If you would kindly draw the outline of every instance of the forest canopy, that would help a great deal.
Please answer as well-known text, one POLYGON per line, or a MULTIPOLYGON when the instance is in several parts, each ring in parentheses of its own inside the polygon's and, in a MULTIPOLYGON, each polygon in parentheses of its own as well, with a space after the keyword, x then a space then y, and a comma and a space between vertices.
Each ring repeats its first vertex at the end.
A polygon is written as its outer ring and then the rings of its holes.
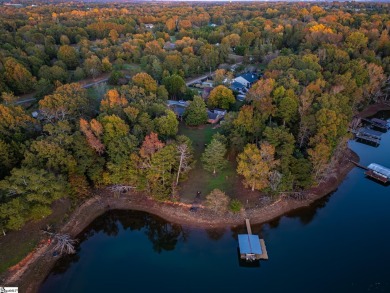
POLYGON ((390 70, 390 4, 337 2, 327 3, 178 3, 162 5, 153 3, 99 4, 70 3, 14 6, 0 5, 0 227, 4 229, 20 229, 26 221, 49 215, 54 201, 67 196, 78 202, 91 195, 91 189, 115 185, 128 186, 144 192, 159 200, 178 200, 180 193, 180 182, 192 179, 187 176, 196 161, 202 162, 204 169, 213 176, 222 170, 232 157, 245 187, 276 196, 284 191, 302 190, 318 183, 332 172, 332 163, 346 145, 348 126, 354 114, 370 104, 388 99, 386 84, 390 70), (227 111, 219 130, 199 157, 194 157, 194 141, 178 133, 181 124, 199 127, 208 121, 208 111, 221 108, 227 111), (234 77, 246 71, 252 71, 260 77, 248 89, 242 102, 238 101, 238 92, 229 88, 234 77), (215 88, 210 91, 207 102, 198 89, 187 87, 188 80, 207 74, 213 75, 215 88), (182 122, 173 108, 167 106, 167 100, 188 100, 182 122), (93 94, 84 85, 98 77, 106 79, 109 85, 93 87, 93 94), (24 94, 33 102, 23 105, 24 94))

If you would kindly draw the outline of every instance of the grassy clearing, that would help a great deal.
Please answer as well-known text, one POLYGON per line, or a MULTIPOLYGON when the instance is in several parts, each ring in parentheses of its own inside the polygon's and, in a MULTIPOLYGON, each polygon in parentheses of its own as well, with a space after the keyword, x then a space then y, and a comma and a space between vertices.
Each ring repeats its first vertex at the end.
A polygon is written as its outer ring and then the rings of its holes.
POLYGON ((122 71, 125 75, 134 75, 137 73, 141 72, 141 66, 138 64, 130 63, 127 63, 119 65, 115 63, 113 67, 115 71, 116 70, 122 71))
POLYGON ((3 251, 7 251, 7 255, 4 254, 4 255, 0 257, 0 274, 4 272, 10 267, 16 264, 28 255, 36 246, 39 241, 39 237, 34 238, 36 239, 29 239, 29 241, 18 241, 13 243, 9 243, 9 245, 2 245, 2 249, 3 251))
POLYGON ((206 195, 216 188, 223 190, 229 195, 233 195, 235 191, 235 187, 237 182, 237 176, 235 170, 235 163, 229 161, 225 169, 215 175, 203 169, 202 163, 200 158, 207 144, 210 142, 213 135, 218 132, 218 129, 213 129, 211 125, 207 125, 200 128, 191 128, 187 127, 183 124, 181 124, 179 130, 180 134, 188 136, 191 140, 193 144, 196 161, 195 167, 190 172, 188 177, 189 179, 180 185, 181 189, 180 192, 182 200, 190 203, 194 198, 198 190, 201 191, 202 196, 206 195))
POLYGON ((4 273, 8 268, 16 264, 27 256, 36 246, 42 238, 41 229, 45 228, 48 224, 54 228, 57 228, 65 219, 71 203, 69 199, 62 199, 54 203, 52 214, 40 221, 29 221, 21 230, 15 231, 9 231, 6 236, 0 236, 0 259, 0 274, 4 273))

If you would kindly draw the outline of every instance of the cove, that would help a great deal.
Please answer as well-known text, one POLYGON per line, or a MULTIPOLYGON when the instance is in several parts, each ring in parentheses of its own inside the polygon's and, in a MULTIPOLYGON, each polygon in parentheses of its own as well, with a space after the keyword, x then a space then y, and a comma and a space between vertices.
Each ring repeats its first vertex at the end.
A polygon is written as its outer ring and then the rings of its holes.
MULTIPOLYGON (((40 292, 233 292, 244 289, 262 292, 390 292, 390 186, 384 186, 365 177, 362 169, 354 168, 335 192, 305 208, 294 211, 271 222, 261 225, 252 225, 252 231, 265 239, 270 260, 261 262, 259 267, 246 267, 240 265, 237 252, 237 234, 245 231, 244 225, 240 227, 212 230, 196 229, 167 222, 155 216, 146 213, 133 211, 111 211, 99 217, 77 237, 80 241, 77 254, 61 258, 41 286, 40 292)), ((351 141, 350 146, 360 157, 360 163, 366 166, 373 161, 390 168, 390 132, 383 135, 381 144, 378 148, 351 141)))

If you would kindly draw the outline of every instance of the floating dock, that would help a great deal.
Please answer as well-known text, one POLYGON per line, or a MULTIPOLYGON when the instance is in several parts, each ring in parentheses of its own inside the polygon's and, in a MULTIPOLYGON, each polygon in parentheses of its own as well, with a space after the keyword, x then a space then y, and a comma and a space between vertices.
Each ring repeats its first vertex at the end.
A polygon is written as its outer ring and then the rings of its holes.
POLYGON ((362 141, 373 143, 378 146, 379 145, 381 141, 381 137, 382 133, 368 128, 361 128, 356 132, 355 136, 357 140, 364 140, 362 141))
POLYGON ((266 248, 264 239, 259 239, 258 235, 253 235, 250 224, 249 219, 245 219, 248 234, 239 234, 238 237, 240 254, 240 258, 249 261, 253 261, 263 259, 268 260, 268 254, 266 248))
POLYGON ((385 120, 380 119, 376 118, 371 118, 373 119, 362 119, 362 121, 364 121, 370 124, 371 124, 371 126, 385 132, 389 129, 388 122, 385 120))

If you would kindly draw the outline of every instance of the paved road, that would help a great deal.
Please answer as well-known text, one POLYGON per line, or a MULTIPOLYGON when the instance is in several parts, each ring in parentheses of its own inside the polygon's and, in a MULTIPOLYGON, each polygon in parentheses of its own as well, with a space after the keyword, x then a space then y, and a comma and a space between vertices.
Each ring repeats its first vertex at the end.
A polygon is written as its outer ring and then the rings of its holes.
MULTIPOLYGON (((206 78, 210 76, 210 73, 209 73, 202 75, 202 76, 191 79, 187 81, 186 82, 186 86, 188 86, 195 83, 201 82, 201 80, 206 78)), ((215 74, 214 71, 211 75, 212 76, 216 75, 215 74)))
MULTIPOLYGON (((26 97, 26 98, 18 100, 19 101, 14 102, 14 105, 21 105, 27 103, 36 101, 36 98, 33 97, 34 94, 31 94, 26 97)), ((104 78, 100 80, 99 80, 89 83, 82 85, 82 88, 89 88, 93 86, 101 83, 109 81, 108 80, 108 78, 104 78)))
MULTIPOLYGON (((186 81, 186 86, 188 86, 194 83, 202 82, 200 81, 210 76, 210 73, 208 73, 201 76, 186 81)), ((101 79, 93 82, 82 85, 83 88, 89 88, 95 85, 108 81, 108 77, 101 79)), ((37 100, 34 98, 32 93, 31 96, 25 98, 14 103, 15 105, 19 105, 30 102, 37 100)), ((211 77, 215 75, 215 71, 211 73, 211 77)), ((238 65, 242 63, 243 62, 239 62, 235 64, 238 65)))
POLYGON ((109 81, 108 80, 108 78, 105 78, 94 82, 83 85, 81 86, 84 88, 89 88, 93 86, 101 83, 109 81))
MULTIPOLYGON (((201 81, 201 80, 210 76, 210 73, 206 73, 208 74, 205 74, 201 76, 191 79, 186 81, 186 86, 188 86, 194 83, 202 82, 201 81)), ((237 63, 230 65, 233 66, 237 66, 242 64, 242 62, 237 62, 237 63)), ((215 76, 215 71, 211 73, 211 76, 215 76)))
POLYGON ((26 99, 19 100, 14 103, 14 105, 18 105, 34 101, 36 101, 36 99, 34 98, 24 98, 26 99))

